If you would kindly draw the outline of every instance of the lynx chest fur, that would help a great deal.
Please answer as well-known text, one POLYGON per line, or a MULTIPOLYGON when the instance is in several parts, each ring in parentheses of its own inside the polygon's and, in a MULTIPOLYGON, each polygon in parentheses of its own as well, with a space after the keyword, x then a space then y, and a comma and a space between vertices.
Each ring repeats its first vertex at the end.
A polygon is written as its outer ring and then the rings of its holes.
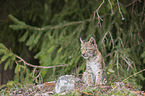
POLYGON ((84 73, 83 72, 83 76, 82 78, 85 83, 89 85, 88 86, 96 85, 100 85, 102 84, 102 80, 103 68, 102 68, 104 61, 103 63, 103 58, 97 47, 97 45, 95 40, 92 36, 88 42, 84 42, 80 37, 81 45, 81 50, 82 56, 85 60, 86 58, 86 69, 84 73))

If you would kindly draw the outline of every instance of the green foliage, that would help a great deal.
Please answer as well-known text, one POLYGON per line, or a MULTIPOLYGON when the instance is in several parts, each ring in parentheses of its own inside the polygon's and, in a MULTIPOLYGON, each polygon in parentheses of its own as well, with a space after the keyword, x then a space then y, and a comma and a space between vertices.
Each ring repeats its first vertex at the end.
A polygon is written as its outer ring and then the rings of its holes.
MULTIPOLYGON (((2 56, 0 60, 0 64, 4 63, 5 62, 4 70, 7 70, 9 66, 9 70, 10 69, 14 68, 12 67, 15 66, 14 64, 16 64, 15 70, 15 76, 14 80, 18 83, 19 82, 28 83, 28 84, 32 83, 32 79, 31 81, 32 77, 32 75, 30 71, 27 67, 26 65, 22 65, 21 62, 17 61, 17 57, 18 59, 17 55, 12 52, 10 51, 12 50, 10 50, 5 46, 1 43, 0 44, 0 55, 2 56)), ((10 81, 9 83, 11 84, 10 81)))
POLYGON ((11 68, 12 70, 13 62, 14 62, 16 58, 15 54, 14 54, 9 50, 1 43, 0 44, 0 55, 2 55, 2 56, 0 60, 0 64, 2 64, 5 60, 6 62, 4 68, 4 70, 7 70, 8 66, 10 70, 11 68))
POLYGON ((118 88, 116 85, 115 87, 117 88, 112 89, 102 88, 93 88, 95 89, 89 88, 89 87, 82 91, 82 92, 78 90, 77 90, 70 92, 62 94, 61 93, 59 94, 55 94, 52 96, 59 96, 57 95, 66 96, 83 96, 81 95, 86 96, 109 96, 107 95, 112 96, 112 95, 117 96, 136 96, 140 94, 142 92, 140 91, 132 91, 124 87, 119 88, 119 85, 118 88))
MULTIPOLYGON (((140 57, 140 53, 142 52, 141 48, 145 46, 141 36, 142 29, 143 31, 145 27, 140 27, 143 23, 140 22, 144 19, 142 15, 140 15, 140 19, 135 19, 138 17, 135 12, 133 17, 127 17, 128 14, 123 6, 114 4, 114 2, 110 2, 104 3, 109 6, 102 5, 99 10, 100 10, 101 14, 107 15, 105 14, 110 11, 116 13, 108 17, 109 16, 103 16, 103 22, 100 22, 102 27, 97 24, 99 20, 92 20, 94 19, 86 20, 85 18, 90 16, 87 16, 82 19, 73 19, 76 20, 83 20, 79 21, 66 22, 71 14, 77 13, 73 18, 80 17, 82 17, 83 12, 78 14, 78 10, 73 7, 78 7, 78 4, 84 4, 83 1, 79 2, 75 2, 67 1, 65 6, 71 4, 74 9, 70 11, 70 7, 66 8, 65 7, 61 9, 60 13, 56 14, 52 20, 52 22, 57 22, 60 24, 54 26, 50 25, 45 26, 40 28, 28 25, 12 16, 13 15, 9 15, 9 18, 15 23, 9 27, 16 30, 24 30, 26 31, 19 40, 21 42, 26 42, 26 44, 30 50, 34 49, 40 50, 35 56, 36 59, 39 59, 41 66, 51 66, 67 64, 70 65, 64 68, 59 68, 55 70, 55 75, 72 74, 74 71, 77 76, 85 70, 85 63, 83 63, 80 54, 80 43, 79 38, 80 36, 88 40, 91 36, 95 37, 98 44, 99 49, 103 55, 107 67, 108 79, 113 73, 113 77, 115 81, 121 80, 126 78, 130 75, 136 73, 140 68, 141 63, 138 57, 140 57), (121 18, 126 18, 126 20, 122 22, 121 18), (107 6, 109 9, 105 10, 107 6), (117 10, 120 8, 121 12, 117 10), (122 15, 123 13, 124 17, 121 17, 122 15), (112 9, 109 8, 111 8, 112 5, 112 9)), ((46 69, 41 72, 41 74, 45 80, 52 78, 51 73, 54 70, 48 69, 50 70, 46 69)), ((144 75, 140 74, 133 78, 139 78, 144 81, 144 75)), ((96 5, 94 1, 90 1, 88 6, 96 5)), ((99 7, 93 6, 90 10, 98 8, 99 7)), ((101 2, 98 4, 102 4, 101 2)))
MULTIPOLYGON (((102 54, 105 60, 108 78, 107 78, 108 84, 117 81, 121 81, 133 74, 139 71, 143 68, 143 61, 145 64, 145 49, 144 36, 143 38, 145 28, 144 23, 144 7, 137 3, 135 6, 140 6, 133 9, 131 5, 127 8, 122 5, 125 4, 130 4, 129 0, 118 4, 116 0, 108 0, 102 3, 103 0, 93 1, 95 0, 75 0, 71 1, 69 0, 65 0, 61 2, 58 0, 49 0, 42 3, 38 3, 38 1, 34 3, 38 6, 35 10, 33 7, 31 11, 26 11, 28 14, 25 13, 24 18, 21 19, 19 16, 12 13, 13 15, 10 14, 9 17, 13 24, 9 25, 10 28, 16 30, 20 32, 18 38, 19 42, 24 44, 28 46, 29 50, 32 50, 37 53, 33 58, 39 59, 40 66, 52 66, 68 64, 68 67, 62 67, 50 69, 38 69, 45 83, 45 81, 55 80, 55 77, 65 74, 74 74, 78 77, 85 69, 85 60, 81 57, 80 48, 80 43, 79 38, 81 37, 86 41, 92 36, 97 40, 98 47, 102 54), (98 10, 98 14, 93 11, 98 10), (40 7, 40 10, 36 9, 40 7), (30 22, 26 21, 30 19, 30 22), (37 26, 43 26, 41 27, 35 27, 37 26), (112 78, 111 81, 109 78, 112 78), (95 19, 89 19, 94 18, 95 19), (125 18, 125 20, 122 19, 125 18)), ((35 75, 28 68, 23 62, 17 62, 15 69, 15 81, 20 82, 24 81, 25 82, 32 83, 32 81, 39 82, 35 75)), ((6 70, 9 66, 11 68, 14 63, 19 58, 9 50, 2 44, 0 44, 0 56, 2 54, 1 63, 6 61, 5 68, 6 70)), ((137 74, 126 80, 134 85, 139 85, 140 80, 144 80, 145 78, 142 73, 137 74)), ((30 5, 33 5, 31 1, 30 5)), ((33 71, 36 69, 34 67, 33 71)))
POLYGON ((141 56, 143 59, 143 63, 145 63, 145 50, 141 55, 141 56))

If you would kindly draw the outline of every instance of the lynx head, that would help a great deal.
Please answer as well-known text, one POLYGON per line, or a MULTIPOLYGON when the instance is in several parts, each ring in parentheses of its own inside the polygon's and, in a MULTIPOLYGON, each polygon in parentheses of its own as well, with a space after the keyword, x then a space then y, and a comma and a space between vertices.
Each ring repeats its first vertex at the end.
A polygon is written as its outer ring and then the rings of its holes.
POLYGON ((80 36, 81 45, 81 49, 82 57, 84 57, 84 59, 88 59, 96 55, 97 49, 97 45, 95 40, 92 36, 88 42, 83 41, 80 36))

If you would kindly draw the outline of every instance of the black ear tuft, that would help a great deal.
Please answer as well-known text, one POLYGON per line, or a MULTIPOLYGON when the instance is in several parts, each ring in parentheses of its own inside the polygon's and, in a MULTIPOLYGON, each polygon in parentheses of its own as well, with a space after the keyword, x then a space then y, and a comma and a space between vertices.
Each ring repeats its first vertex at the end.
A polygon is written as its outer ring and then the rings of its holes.
POLYGON ((83 42, 83 41, 80 36, 80 40, 82 44, 83 42))
POLYGON ((96 42, 94 38, 92 36, 89 41, 91 45, 92 44, 96 44, 96 42))

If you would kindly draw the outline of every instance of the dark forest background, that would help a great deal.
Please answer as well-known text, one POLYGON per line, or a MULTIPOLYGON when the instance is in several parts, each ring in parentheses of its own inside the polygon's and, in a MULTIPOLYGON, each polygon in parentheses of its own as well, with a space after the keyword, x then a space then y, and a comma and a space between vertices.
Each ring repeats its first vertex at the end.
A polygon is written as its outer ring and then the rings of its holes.
POLYGON ((79 39, 81 36, 82 39, 87 41, 91 37, 95 37, 99 49, 103 56, 106 64, 107 82, 110 83, 122 81, 125 83, 129 83, 138 88, 145 91, 145 69, 145 4, 145 0, 0 0, 0 67, 0 85, 7 84, 11 84, 10 81, 22 83, 26 84, 37 83, 43 83, 47 81, 56 80, 60 76, 67 74, 71 74, 81 78, 81 75, 85 69, 85 60, 81 57, 80 48, 80 43, 79 39), (37 67, 42 66, 44 67, 37 67))

